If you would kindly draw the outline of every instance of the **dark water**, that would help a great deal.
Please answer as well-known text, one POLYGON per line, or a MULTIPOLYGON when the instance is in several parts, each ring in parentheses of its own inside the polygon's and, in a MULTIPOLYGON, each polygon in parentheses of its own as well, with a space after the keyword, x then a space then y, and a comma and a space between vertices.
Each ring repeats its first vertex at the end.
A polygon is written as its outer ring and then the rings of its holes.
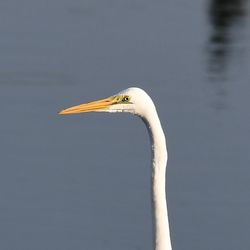
POLYGON ((167 188, 173 250, 248 250, 250 245, 249 229, 250 225, 250 156, 249 152, 250 58, 249 54, 250 34, 249 3, 243 0, 164 1, 120 0, 58 1, 14 0, 0 2, 0 94, 1 128, 0 207, 0 249, 65 250, 72 249, 105 250, 152 249, 152 228, 150 194, 150 154, 147 133, 140 120, 128 115, 91 114, 84 116, 59 117, 56 112, 62 108, 100 97, 106 97, 130 86, 137 85, 147 90, 156 102, 164 128, 167 132, 169 156, 167 188))

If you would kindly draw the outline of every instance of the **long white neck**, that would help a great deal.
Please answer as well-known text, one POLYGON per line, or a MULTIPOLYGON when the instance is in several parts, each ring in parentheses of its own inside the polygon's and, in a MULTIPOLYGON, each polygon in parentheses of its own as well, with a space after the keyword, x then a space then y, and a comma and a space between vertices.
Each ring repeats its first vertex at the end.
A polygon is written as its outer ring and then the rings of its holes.
POLYGON ((165 181, 167 158, 167 153, 165 136, 159 119, 155 108, 149 112, 151 113, 146 117, 142 117, 148 129, 150 136, 152 148, 152 185, 153 199, 154 215, 155 237, 155 250, 170 250, 172 249, 171 245, 169 229, 168 213, 167 208, 165 188, 165 181))

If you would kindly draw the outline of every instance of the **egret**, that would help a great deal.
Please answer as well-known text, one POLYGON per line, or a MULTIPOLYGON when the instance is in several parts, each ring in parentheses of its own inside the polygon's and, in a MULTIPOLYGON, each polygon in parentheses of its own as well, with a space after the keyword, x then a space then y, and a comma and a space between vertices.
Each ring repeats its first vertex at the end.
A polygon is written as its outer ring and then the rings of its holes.
POLYGON ((78 105, 62 110, 59 114, 63 115, 90 112, 127 112, 139 116, 144 122, 148 130, 150 138, 152 149, 152 198, 154 213, 154 224, 155 240, 154 244, 155 250, 172 250, 169 229, 169 224, 165 188, 165 180, 167 160, 167 155, 166 140, 154 103, 148 94, 143 89, 133 87, 122 91, 110 97, 78 105))

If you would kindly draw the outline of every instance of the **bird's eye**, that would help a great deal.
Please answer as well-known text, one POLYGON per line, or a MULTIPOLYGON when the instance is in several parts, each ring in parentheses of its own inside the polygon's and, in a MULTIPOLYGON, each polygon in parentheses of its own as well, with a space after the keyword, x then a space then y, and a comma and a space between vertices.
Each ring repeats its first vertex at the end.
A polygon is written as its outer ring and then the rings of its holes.
POLYGON ((122 102, 128 102, 129 101, 129 97, 128 96, 124 96, 122 100, 122 102))

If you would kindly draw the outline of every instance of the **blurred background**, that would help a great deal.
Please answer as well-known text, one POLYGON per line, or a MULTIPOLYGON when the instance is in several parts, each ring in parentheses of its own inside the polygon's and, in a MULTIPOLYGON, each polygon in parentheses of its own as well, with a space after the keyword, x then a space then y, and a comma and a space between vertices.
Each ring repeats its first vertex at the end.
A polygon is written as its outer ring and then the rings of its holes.
POLYGON ((250 245, 249 229, 250 225, 250 157, 249 150, 250 116, 249 112, 250 98, 250 31, 249 2, 245 0, 195 0, 191 1, 141 0, 48 0, 3 0, 0 4, 0 107, 1 114, 0 132, 0 249, 15 250, 51 250, 85 249, 90 250, 151 250, 153 241, 150 192, 150 148, 147 132, 141 120, 127 114, 95 114, 61 117, 56 113, 63 108, 91 100, 112 95, 130 86, 137 86, 146 90, 155 102, 167 137, 169 156, 167 175, 167 193, 173 250, 248 250, 250 245))

